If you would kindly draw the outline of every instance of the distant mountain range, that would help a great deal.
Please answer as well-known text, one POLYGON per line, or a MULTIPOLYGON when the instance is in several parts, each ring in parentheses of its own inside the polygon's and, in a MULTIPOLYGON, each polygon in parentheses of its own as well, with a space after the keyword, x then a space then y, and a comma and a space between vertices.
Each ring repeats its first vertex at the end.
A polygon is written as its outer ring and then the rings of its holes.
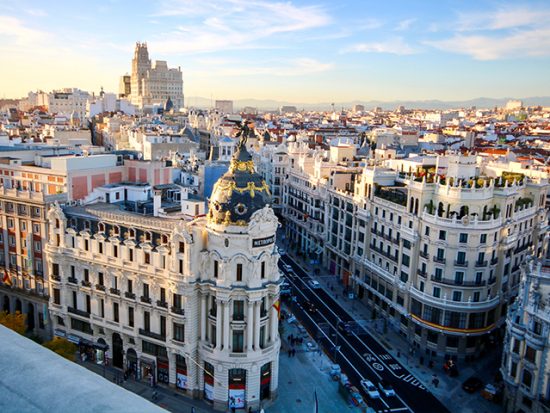
MULTIPOLYGON (((375 107, 380 107, 386 110, 390 110, 395 109, 399 106, 403 106, 408 109, 449 109, 468 108, 474 106, 477 108, 487 108, 502 107, 510 100, 521 100, 527 106, 550 106, 550 96, 543 96, 539 97, 513 98, 510 97, 498 98, 489 98, 483 97, 461 101, 419 100, 385 101, 376 100, 364 101, 358 100, 342 102, 334 102, 334 106, 337 111, 342 108, 349 109, 357 104, 364 105, 366 109, 371 109, 375 107)), ((303 103, 272 100, 250 99, 237 99, 232 101, 234 102, 234 109, 238 110, 248 106, 256 108, 259 110, 276 110, 281 106, 295 106, 299 110, 332 110, 332 103, 328 102, 312 103, 303 103)), ((213 100, 208 98, 200 97, 185 97, 185 106, 201 108, 207 108, 212 107, 213 100)))

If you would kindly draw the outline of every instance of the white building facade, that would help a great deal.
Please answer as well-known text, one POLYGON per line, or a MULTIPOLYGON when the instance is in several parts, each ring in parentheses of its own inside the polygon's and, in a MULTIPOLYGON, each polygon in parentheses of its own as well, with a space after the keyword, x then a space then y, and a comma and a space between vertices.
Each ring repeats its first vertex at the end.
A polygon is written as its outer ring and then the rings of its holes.
POLYGON ((215 409, 224 410, 230 407, 255 409, 277 396, 279 343, 278 328, 279 288, 278 252, 274 244, 278 221, 269 205, 269 192, 266 184, 254 170, 254 165, 246 149, 240 148, 232 160, 230 170, 217 183, 212 196, 208 215, 189 222, 168 217, 142 216, 107 204, 62 208, 56 206, 49 211, 50 229, 47 260, 52 276, 50 310, 55 334, 68 337, 100 360, 107 356, 115 367, 126 369, 137 378, 155 380, 212 403, 215 409))

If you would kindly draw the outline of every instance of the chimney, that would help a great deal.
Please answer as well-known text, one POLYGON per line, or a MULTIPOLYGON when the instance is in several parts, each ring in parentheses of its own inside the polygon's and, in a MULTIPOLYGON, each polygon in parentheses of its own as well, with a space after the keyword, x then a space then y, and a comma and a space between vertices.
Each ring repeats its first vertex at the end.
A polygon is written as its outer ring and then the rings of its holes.
POLYGON ((153 208, 153 214, 156 218, 159 214, 159 211, 161 207, 161 199, 162 191, 160 190, 154 189, 153 208))

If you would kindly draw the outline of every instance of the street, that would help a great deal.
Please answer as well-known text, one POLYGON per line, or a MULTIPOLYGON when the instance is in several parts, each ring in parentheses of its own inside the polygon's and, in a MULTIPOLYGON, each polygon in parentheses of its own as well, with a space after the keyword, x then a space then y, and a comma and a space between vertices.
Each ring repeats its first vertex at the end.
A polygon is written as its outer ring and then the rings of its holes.
POLYGON ((393 386, 397 396, 388 397, 381 392, 381 398, 370 400, 364 393, 364 398, 368 405, 377 411, 427 413, 448 412, 447 408, 424 387, 419 380, 415 377, 361 326, 355 328, 347 333, 338 328, 339 323, 354 322, 353 317, 330 295, 323 288, 313 288, 309 285, 310 277, 298 264, 287 255, 283 255, 278 264, 292 287, 294 298, 290 305, 294 314, 337 364, 341 366, 342 370, 356 387, 360 388, 360 381, 365 378, 377 385, 381 380, 385 380, 393 386), (292 266, 293 272, 285 270, 285 264, 292 266))

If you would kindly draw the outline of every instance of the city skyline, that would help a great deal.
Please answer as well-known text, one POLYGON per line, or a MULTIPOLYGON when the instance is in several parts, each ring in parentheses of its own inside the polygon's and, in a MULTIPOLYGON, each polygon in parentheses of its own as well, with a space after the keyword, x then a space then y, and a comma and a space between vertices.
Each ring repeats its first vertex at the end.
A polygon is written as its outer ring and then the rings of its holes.
POLYGON ((89 12, 76 5, 61 1, 47 7, 37 1, 25 1, 16 5, 0 3, 0 32, 7 41, 0 47, 6 63, 0 70, 0 89, 3 97, 21 98, 30 90, 75 87, 91 91, 118 91, 119 75, 130 71, 129 61, 136 41, 147 41, 152 60, 167 60, 170 67, 182 67, 185 96, 202 96, 217 99, 273 99, 308 103, 354 100, 460 100, 481 97, 521 97, 550 95, 550 85, 544 81, 545 69, 550 63, 550 30, 543 25, 550 15, 550 6, 538 1, 512 2, 424 2, 413 7, 401 0, 382 4, 351 2, 333 4, 326 1, 255 2, 210 0, 200 3, 184 0, 165 0, 154 4, 143 2, 132 3, 132 11, 125 2, 111 1, 89 12))

